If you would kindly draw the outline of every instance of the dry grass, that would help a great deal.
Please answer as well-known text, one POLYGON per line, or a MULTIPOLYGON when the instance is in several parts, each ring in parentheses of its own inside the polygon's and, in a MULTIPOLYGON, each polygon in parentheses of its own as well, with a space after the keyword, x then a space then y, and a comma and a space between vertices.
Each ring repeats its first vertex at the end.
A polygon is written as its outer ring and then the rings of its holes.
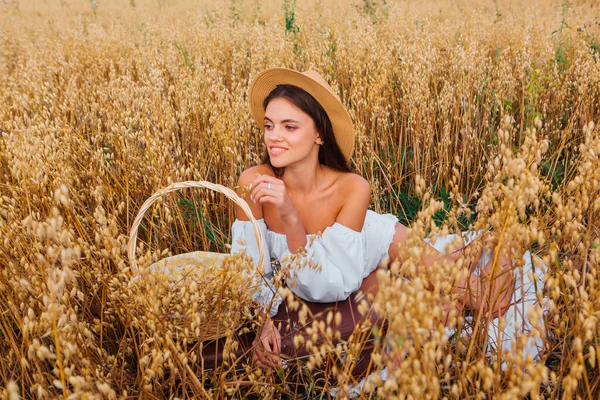
MULTIPOLYGON (((373 370, 392 365, 395 378, 373 388, 372 396, 475 398, 494 397, 598 398, 600 391, 600 227, 600 130, 591 122, 600 120, 600 11, 594 2, 537 1, 525 6, 519 1, 433 1, 424 5, 402 1, 370 2, 302 1, 286 19, 280 2, 232 0, 218 8, 209 2, 158 1, 32 1, 5 0, 0 6, 0 384, 1 398, 71 398, 297 396, 284 375, 246 366, 237 372, 233 360, 212 372, 203 372, 199 344, 181 337, 163 316, 174 308, 202 322, 199 303, 211 297, 218 285, 187 283, 175 294, 162 282, 132 283, 126 253, 128 230, 141 204, 156 190, 176 181, 205 180, 233 187, 240 172, 261 159, 261 134, 251 121, 245 100, 250 79, 267 67, 313 68, 325 75, 349 109, 358 131, 354 168, 372 183, 374 210, 392 212, 411 224, 411 240, 416 246, 427 233, 494 228, 496 243, 513 241, 522 253, 532 247, 548 265, 545 289, 538 295, 545 298, 545 327, 529 334, 545 340, 540 362, 523 359, 517 350, 506 371, 486 356, 482 337, 448 343, 440 322, 449 284, 461 271, 454 265, 437 266, 409 283, 397 277, 412 273, 421 255, 412 250, 380 276, 381 294, 373 308, 389 319, 391 334, 375 352, 373 370)), ((157 204, 141 229, 140 265, 147 265, 163 256, 201 249, 225 251, 234 207, 219 195, 190 191, 157 204)), ((329 385, 318 385, 318 367, 343 388, 354 379, 336 364, 339 352, 325 322, 311 327, 310 335, 324 332, 325 344, 302 343, 313 351, 305 377, 306 397, 324 395, 329 385)), ((344 350, 355 353, 365 338, 358 331, 344 350)), ((236 335, 228 335, 227 351, 236 350, 236 335)))

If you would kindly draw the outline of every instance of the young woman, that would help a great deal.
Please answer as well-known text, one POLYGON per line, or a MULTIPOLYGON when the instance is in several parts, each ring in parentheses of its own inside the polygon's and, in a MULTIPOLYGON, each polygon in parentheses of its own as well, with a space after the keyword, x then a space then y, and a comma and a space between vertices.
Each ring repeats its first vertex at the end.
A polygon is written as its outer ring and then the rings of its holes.
MULTIPOLYGON (((313 71, 301 72, 277 68, 264 71, 255 78, 249 93, 250 109, 256 123, 264 123, 265 155, 261 164, 248 169, 239 176, 239 194, 245 198, 259 224, 266 247, 264 269, 268 277, 271 273, 270 259, 280 260, 285 267, 293 270, 294 282, 289 287, 299 298, 314 302, 333 302, 346 299, 353 292, 376 284, 373 272, 384 257, 398 258, 398 246, 406 243, 407 229, 391 214, 382 215, 368 210, 371 192, 369 183, 350 169, 348 163, 354 149, 354 129, 350 116, 331 88, 319 74, 313 71), (308 264, 319 266, 311 269, 308 264)), ((457 286, 461 305, 467 308, 489 310, 498 315, 508 308, 514 287, 512 273, 499 274, 492 288, 492 296, 486 297, 490 283, 485 277, 491 266, 491 260, 480 275, 473 274, 457 286)), ((280 335, 268 318, 256 341, 255 362, 263 367, 279 365, 280 335)), ((245 250, 257 263, 258 251, 252 226, 242 211, 237 209, 237 219, 232 226, 232 253, 245 250)), ((276 312, 281 299, 273 299, 273 289, 266 286, 255 297, 264 304, 273 303, 272 314, 276 312)), ((442 261, 446 256, 424 242, 425 266, 442 261)), ((510 269, 509 257, 500 260, 503 269, 510 269)), ((453 260, 461 254, 453 254, 453 260)))

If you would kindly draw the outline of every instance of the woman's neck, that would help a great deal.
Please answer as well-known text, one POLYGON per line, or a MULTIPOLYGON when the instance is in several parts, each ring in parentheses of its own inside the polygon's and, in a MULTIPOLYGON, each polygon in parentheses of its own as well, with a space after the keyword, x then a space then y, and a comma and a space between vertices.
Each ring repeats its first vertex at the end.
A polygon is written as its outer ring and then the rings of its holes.
POLYGON ((292 193, 303 195, 309 194, 310 193, 317 189, 325 172, 326 168, 317 162, 309 166, 305 165, 295 165, 286 167, 282 179, 285 183, 287 190, 292 193))

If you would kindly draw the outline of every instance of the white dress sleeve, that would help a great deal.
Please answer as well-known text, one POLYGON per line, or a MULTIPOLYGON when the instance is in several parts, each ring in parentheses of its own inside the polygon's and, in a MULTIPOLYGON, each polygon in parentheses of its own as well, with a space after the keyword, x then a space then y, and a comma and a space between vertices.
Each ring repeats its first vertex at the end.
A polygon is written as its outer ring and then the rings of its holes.
MULTIPOLYGON (((263 240, 264 248, 264 256, 263 267, 264 275, 261 280, 258 274, 254 274, 261 282, 256 282, 251 286, 258 287, 252 296, 255 300, 264 305, 271 304, 270 315, 274 316, 277 312, 282 300, 271 280, 272 274, 272 268, 270 262, 270 255, 268 246, 266 241, 267 233, 267 228, 264 219, 257 220, 263 240)), ((253 226, 250 221, 242 221, 236 219, 231 227, 232 241, 231 254, 235 254, 244 251, 251 257, 255 266, 257 266, 260 258, 257 241, 253 226)))
POLYGON ((293 254, 288 250, 284 253, 281 261, 284 268, 289 270, 288 285, 293 292, 304 300, 323 303, 341 301, 347 299, 349 295, 359 289, 363 279, 371 272, 365 262, 365 251, 364 236, 362 232, 358 232, 338 223, 326 229, 321 236, 310 235, 304 252, 293 254))
MULTIPOLYGON (((259 258, 259 254, 257 241, 253 226, 250 221, 244 221, 236 219, 231 227, 232 241, 231 254, 235 254, 244 250, 247 255, 251 257, 255 266, 258 266, 259 258)), ((263 241, 264 247, 264 251, 263 270, 265 274, 270 274, 272 270, 270 263, 270 256, 268 247, 266 242, 267 232, 267 228, 264 219, 258 219, 257 221, 263 241)))

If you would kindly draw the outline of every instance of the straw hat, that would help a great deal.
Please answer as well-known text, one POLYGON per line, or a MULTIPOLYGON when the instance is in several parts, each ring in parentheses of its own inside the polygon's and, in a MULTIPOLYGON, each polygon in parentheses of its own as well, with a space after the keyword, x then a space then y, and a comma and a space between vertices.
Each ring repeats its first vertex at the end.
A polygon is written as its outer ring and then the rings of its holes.
POLYGON ((256 122, 261 124, 264 119, 265 111, 263 107, 264 100, 276 86, 285 84, 299 87, 314 97, 326 112, 331 122, 335 139, 344 157, 349 161, 354 149, 354 127, 348 112, 332 89, 319 73, 312 71, 299 72, 294 70, 283 68, 273 68, 261 72, 254 80, 249 91, 249 103, 251 112, 256 122))

